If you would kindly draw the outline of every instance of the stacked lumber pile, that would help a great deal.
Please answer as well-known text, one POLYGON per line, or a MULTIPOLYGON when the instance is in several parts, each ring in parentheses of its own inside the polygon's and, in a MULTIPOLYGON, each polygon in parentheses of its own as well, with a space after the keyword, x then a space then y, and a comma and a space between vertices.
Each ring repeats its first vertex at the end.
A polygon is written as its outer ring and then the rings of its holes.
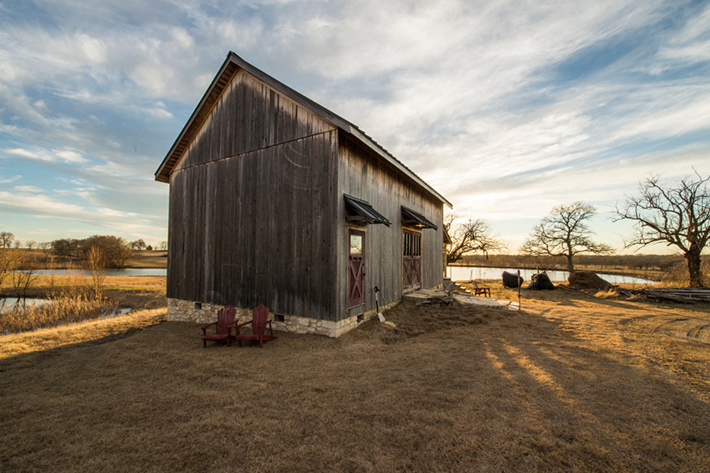
POLYGON ((641 295, 652 301, 674 302, 690 304, 697 302, 710 302, 710 289, 688 288, 669 288, 655 289, 649 288, 638 290, 633 290, 617 288, 619 294, 626 297, 641 295))

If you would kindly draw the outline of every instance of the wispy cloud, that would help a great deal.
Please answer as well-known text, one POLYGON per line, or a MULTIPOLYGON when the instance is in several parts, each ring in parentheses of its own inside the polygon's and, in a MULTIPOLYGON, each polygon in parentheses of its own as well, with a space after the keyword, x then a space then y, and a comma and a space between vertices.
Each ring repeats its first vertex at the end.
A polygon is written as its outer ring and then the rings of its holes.
POLYGON ((29 159, 50 162, 61 162, 75 164, 82 164, 88 162, 81 154, 73 150, 56 150, 34 149, 13 148, 4 150, 5 153, 11 155, 29 159))
POLYGON ((684 176, 692 167, 710 174, 710 112, 705 104, 710 103, 710 5, 704 2, 609 0, 593 2, 440 1, 256 0, 245 2, 88 2, 57 0, 15 11, 0 5, 0 155, 8 184, 45 189, 45 193, 26 194, 32 206, 10 208, 42 216, 42 202, 68 220, 110 222, 126 227, 136 209, 149 204, 146 215, 166 214, 167 186, 152 182, 154 172, 229 50, 363 128, 454 203, 458 213, 487 218, 518 238, 555 204, 584 199, 606 210, 651 172, 684 176), (46 184, 33 182, 30 167, 46 184))
POLYGON ((19 180, 23 177, 21 175, 17 175, 10 177, 4 177, 0 174, 0 184, 8 184, 19 180))
POLYGON ((42 189, 31 186, 15 186, 12 192, 0 191, 0 204, 5 212, 29 215, 46 218, 86 222, 107 230, 127 234, 139 231, 156 230, 156 223, 154 219, 146 215, 135 212, 127 212, 105 207, 87 206, 68 202, 64 199, 57 199, 42 189))

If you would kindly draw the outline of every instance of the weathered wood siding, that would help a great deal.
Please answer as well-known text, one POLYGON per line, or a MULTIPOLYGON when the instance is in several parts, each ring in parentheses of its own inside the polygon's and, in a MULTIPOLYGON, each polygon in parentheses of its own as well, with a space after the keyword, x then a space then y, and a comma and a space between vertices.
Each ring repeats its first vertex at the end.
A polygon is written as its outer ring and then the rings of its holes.
POLYGON ((337 295, 335 289, 337 258, 337 173, 338 136, 333 127, 250 76, 238 74, 218 102, 207 122, 190 146, 170 179, 170 219, 168 279, 167 296, 173 298, 250 308, 264 302, 273 312, 332 320, 337 318, 337 295))
POLYGON ((332 125, 321 119, 317 115, 248 74, 240 70, 235 75, 216 103, 208 118, 176 166, 176 169, 182 169, 227 157, 265 148, 281 143, 310 136, 333 129, 332 125))
POLYGON ((426 192, 420 189, 376 158, 370 152, 353 140, 341 133, 339 145, 338 194, 338 236, 340 257, 338 261, 338 300, 340 319, 348 315, 347 281, 348 239, 343 192, 367 201, 393 223, 390 227, 380 224, 363 226, 366 232, 365 247, 365 305, 353 311, 360 312, 375 308, 374 286, 382 290, 380 302, 391 302, 402 297, 402 230, 401 205, 405 206, 422 214, 437 226, 438 230, 426 229, 422 230, 422 287, 427 288, 441 284, 443 280, 443 260, 442 256, 443 234, 443 204, 426 192))

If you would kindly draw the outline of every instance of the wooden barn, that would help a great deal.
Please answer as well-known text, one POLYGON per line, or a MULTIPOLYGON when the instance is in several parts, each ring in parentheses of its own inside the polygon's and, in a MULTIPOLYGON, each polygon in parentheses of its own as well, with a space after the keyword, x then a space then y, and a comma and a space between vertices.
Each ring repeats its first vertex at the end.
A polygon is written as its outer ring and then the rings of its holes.
POLYGON ((443 204, 451 205, 445 198, 354 125, 230 53, 156 173, 156 180, 170 184, 168 280, 169 320, 212 321, 218 308, 228 304, 242 309, 242 315, 263 302, 274 315, 274 329, 337 337, 375 314, 377 286, 380 305, 396 303, 408 291, 442 285, 443 204))

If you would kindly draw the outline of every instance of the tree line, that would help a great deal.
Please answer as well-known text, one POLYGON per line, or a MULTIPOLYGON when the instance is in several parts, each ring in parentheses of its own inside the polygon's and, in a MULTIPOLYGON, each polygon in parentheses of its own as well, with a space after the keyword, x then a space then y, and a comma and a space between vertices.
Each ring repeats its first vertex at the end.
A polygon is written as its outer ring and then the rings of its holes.
MULTIPOLYGON (((582 254, 575 257, 575 268, 581 267, 588 268, 602 268, 606 271, 612 271, 616 269, 629 269, 641 272, 648 271, 668 272, 677 269, 679 265, 685 264, 682 255, 672 254, 614 254, 606 255, 582 254)), ((456 263, 467 266, 525 268, 565 269, 567 265, 566 257, 544 256, 535 256, 520 254, 494 254, 486 256, 481 254, 470 254, 463 257, 456 263)))
MULTIPOLYGON (((41 242, 39 243, 35 240, 27 240, 23 241, 16 239, 14 234, 10 232, 4 231, 0 233, 0 249, 11 248, 19 249, 24 247, 31 250, 37 248, 42 249, 46 249, 50 248, 54 250, 57 245, 61 247, 68 248, 77 255, 81 252, 77 251, 81 246, 81 242, 88 239, 62 239, 49 242, 41 242)), ((134 250, 161 251, 167 251, 168 241, 162 241, 154 247, 146 242, 142 239, 128 242, 121 238, 125 244, 134 250)), ((95 235, 89 238, 109 237, 118 238, 117 237, 95 235)))
MULTIPOLYGON (((151 245, 147 245, 144 240, 140 239, 133 241, 128 241, 120 237, 109 235, 94 235, 84 239, 75 239, 65 238, 41 243, 31 240, 25 241, 25 247, 31 250, 37 248, 43 251, 45 262, 51 257, 87 261, 93 247, 99 251, 106 267, 118 269, 124 268, 135 251, 146 250, 150 251, 154 249, 151 245)), ((20 241, 16 239, 11 232, 3 231, 0 235, 0 249, 21 248, 20 241)), ((167 251, 167 241, 161 241, 156 249, 160 251, 167 251)))
MULTIPOLYGON (((625 241, 625 248, 638 249, 659 243, 676 248, 686 261, 690 287, 703 287, 706 281, 701 269, 701 257, 710 239, 710 176, 704 177, 696 173, 675 183, 663 183, 658 176, 652 176, 639 184, 638 193, 626 199, 623 205, 616 207, 614 221, 629 221, 634 224, 633 233, 625 241)), ((588 226, 588 222, 596 213, 596 207, 580 201, 569 204, 557 206, 537 224, 520 249, 521 254, 533 257, 550 257, 564 259, 569 273, 574 272, 575 261, 583 254, 604 255, 614 254, 614 250, 608 245, 594 241, 594 231, 588 226)), ((455 226, 451 217, 444 225, 450 240, 447 263, 461 261, 465 256, 478 252, 487 256, 489 252, 505 247, 505 243, 496 235, 492 235, 490 226, 484 221, 479 219, 455 226)))

